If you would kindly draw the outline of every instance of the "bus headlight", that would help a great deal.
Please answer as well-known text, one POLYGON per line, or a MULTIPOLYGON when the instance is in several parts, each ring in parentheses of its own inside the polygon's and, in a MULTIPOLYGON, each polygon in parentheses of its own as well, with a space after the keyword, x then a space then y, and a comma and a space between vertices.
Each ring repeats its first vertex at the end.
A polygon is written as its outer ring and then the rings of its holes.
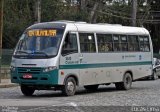
POLYGON ((57 67, 55 66, 49 66, 51 67, 47 67, 43 69, 43 72, 47 72, 51 71, 55 69, 57 69, 57 67))
POLYGON ((13 72, 15 71, 15 67, 14 66, 10 66, 10 71, 13 72))

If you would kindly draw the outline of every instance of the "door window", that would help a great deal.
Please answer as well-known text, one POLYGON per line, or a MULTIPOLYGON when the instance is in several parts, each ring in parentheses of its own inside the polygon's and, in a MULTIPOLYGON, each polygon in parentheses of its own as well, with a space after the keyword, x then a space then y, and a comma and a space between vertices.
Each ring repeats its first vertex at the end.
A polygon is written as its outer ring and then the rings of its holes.
POLYGON ((66 36, 65 40, 64 41, 62 51, 62 55, 65 55, 73 53, 78 53, 78 48, 77 41, 77 37, 75 33, 68 33, 66 36))

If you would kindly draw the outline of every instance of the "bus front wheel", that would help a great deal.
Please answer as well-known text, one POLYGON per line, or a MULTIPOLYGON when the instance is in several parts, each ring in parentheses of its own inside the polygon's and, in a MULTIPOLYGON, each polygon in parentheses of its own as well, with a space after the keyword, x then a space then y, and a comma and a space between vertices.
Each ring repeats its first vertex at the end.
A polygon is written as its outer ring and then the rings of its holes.
POLYGON ((116 89, 121 90, 129 90, 131 88, 132 82, 132 77, 130 73, 126 73, 123 78, 123 80, 124 81, 115 83, 116 89))
POLYGON ((74 78, 72 77, 70 77, 66 79, 65 84, 62 88, 62 93, 67 96, 73 96, 75 94, 76 90, 76 82, 74 78))
POLYGON ((21 85, 21 92, 26 96, 32 96, 35 90, 34 88, 26 86, 27 85, 21 85))

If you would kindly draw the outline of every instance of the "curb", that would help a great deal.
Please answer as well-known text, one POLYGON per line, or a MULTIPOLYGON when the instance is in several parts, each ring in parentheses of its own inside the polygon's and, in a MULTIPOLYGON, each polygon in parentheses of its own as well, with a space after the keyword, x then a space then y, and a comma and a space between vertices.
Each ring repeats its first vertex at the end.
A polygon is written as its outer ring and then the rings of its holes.
POLYGON ((12 83, 10 84, 0 84, 0 88, 7 88, 19 86, 20 85, 12 83))

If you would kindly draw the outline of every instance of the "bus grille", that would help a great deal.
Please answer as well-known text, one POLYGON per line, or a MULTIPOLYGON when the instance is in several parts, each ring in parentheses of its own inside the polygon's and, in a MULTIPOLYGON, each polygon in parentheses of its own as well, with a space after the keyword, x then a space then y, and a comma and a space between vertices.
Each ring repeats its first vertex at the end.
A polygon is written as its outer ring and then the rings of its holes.
POLYGON ((42 69, 40 68, 25 68, 21 67, 19 68, 18 69, 18 73, 27 73, 36 74, 40 74, 42 69))

